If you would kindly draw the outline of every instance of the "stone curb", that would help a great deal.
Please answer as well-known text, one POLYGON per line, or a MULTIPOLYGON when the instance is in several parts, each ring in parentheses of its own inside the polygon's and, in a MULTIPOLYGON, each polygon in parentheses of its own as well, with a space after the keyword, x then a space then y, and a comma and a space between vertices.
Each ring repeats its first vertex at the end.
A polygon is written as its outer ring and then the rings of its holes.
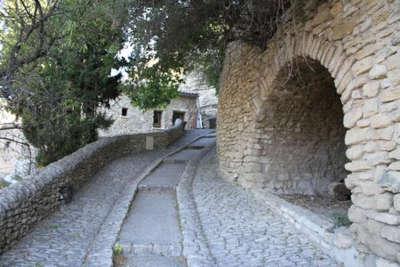
POLYGON ((350 233, 346 227, 335 228, 335 225, 327 219, 311 211, 300 206, 295 205, 273 194, 260 189, 251 190, 256 199, 267 205, 271 210, 280 215, 294 225, 297 229, 306 234, 309 239, 321 249, 321 250, 342 265, 343 261, 350 263, 351 261, 351 266, 358 267, 364 266, 357 260, 357 252, 354 247, 353 240, 350 233), (338 246, 338 243, 346 244, 344 245, 338 246))
POLYGON ((212 146, 208 147, 205 147, 200 156, 193 160, 189 161, 181 177, 180 182, 177 187, 177 197, 179 216, 183 237, 183 254, 186 258, 189 267, 209 267, 216 266, 216 262, 210 251, 206 237, 204 233, 198 212, 196 203, 194 199, 192 188, 194 179, 199 161, 214 147, 212 146))
POLYGON ((100 266, 109 267, 113 267, 113 248, 118 238, 119 233, 130 207, 133 202, 138 189, 138 184, 169 157, 183 150, 188 146, 208 134, 208 133, 194 138, 183 145, 177 148, 158 159, 154 161, 143 171, 141 175, 131 181, 127 184, 125 189, 122 193, 120 198, 116 201, 114 205, 95 238, 87 253, 83 266, 92 267, 96 267, 100 266))

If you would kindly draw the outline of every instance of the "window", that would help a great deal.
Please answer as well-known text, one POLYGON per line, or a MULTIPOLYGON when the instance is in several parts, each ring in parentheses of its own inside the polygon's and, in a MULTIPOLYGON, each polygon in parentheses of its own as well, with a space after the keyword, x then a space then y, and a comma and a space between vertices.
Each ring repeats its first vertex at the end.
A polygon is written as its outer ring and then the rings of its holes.
POLYGON ((179 118, 183 123, 184 121, 185 112, 175 111, 173 111, 173 115, 172 120, 173 125, 175 125, 175 120, 179 118))
POLYGON ((153 127, 157 128, 161 128, 161 121, 162 115, 162 111, 154 111, 153 116, 153 127))
POLYGON ((128 108, 123 107, 121 113, 122 116, 127 116, 128 108))

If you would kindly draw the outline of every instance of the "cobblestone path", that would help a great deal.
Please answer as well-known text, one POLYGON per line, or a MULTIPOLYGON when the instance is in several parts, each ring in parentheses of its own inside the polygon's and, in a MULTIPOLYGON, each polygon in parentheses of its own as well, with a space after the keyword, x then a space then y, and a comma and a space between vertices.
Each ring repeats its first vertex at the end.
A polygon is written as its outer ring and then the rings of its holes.
POLYGON ((201 161, 193 185, 193 190, 203 228, 212 254, 216 260, 218 266, 246 266, 251 267, 260 266, 302 266, 306 267, 315 266, 337 266, 334 261, 325 255, 310 242, 307 237, 300 233, 290 224, 284 221, 278 214, 274 214, 265 204, 259 202, 243 189, 226 182, 219 178, 216 172, 217 168, 215 150, 213 150, 201 161))
POLYGON ((13 248, 0 256, 0 266, 8 267, 17 266, 27 266, 31 267, 38 266, 60 266, 77 267, 82 265, 86 254, 103 223, 109 215, 113 207, 118 200, 121 193, 128 181, 136 178, 146 167, 151 162, 193 139, 194 138, 205 133, 205 131, 189 131, 185 136, 167 149, 160 151, 152 151, 126 157, 113 161, 107 166, 93 177, 92 181, 75 194, 72 202, 64 206, 57 212, 37 225, 31 233, 26 236, 13 248))
POLYGON ((245 190, 218 178, 215 151, 215 134, 205 131, 193 131, 188 133, 174 145, 165 150, 148 152, 115 160, 94 176, 92 181, 79 191, 72 202, 42 222, 13 248, 0 256, 0 266, 110 266, 110 264, 102 264, 103 247, 113 248, 115 240, 122 246, 125 259, 119 266, 130 267, 211 267, 218 266, 225 267, 244 266, 248 267, 281 266, 336 266, 335 262, 319 250, 301 233, 245 190), (130 208, 126 207, 117 230, 115 225, 106 223, 113 220, 127 191, 132 197, 135 190, 131 191, 130 186, 150 163, 192 140, 197 136, 208 134, 176 153, 168 156, 139 183, 133 200, 129 198, 130 208), (207 150, 211 151, 201 160, 207 150))

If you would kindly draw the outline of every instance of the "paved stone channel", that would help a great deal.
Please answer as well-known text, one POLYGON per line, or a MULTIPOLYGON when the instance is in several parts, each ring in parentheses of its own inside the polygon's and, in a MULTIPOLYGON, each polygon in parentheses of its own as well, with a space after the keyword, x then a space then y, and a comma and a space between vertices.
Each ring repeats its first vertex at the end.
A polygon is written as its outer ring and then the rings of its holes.
POLYGON ((197 143, 208 138, 202 137, 192 144, 186 147, 182 150, 164 159, 161 164, 140 182, 137 193, 119 234, 118 242, 123 248, 125 260, 124 266, 131 267, 155 266, 160 267, 182 267, 187 266, 186 260, 183 254, 183 237, 181 231, 176 191, 178 185, 188 163, 192 160, 197 159, 201 156, 204 146, 197 143))

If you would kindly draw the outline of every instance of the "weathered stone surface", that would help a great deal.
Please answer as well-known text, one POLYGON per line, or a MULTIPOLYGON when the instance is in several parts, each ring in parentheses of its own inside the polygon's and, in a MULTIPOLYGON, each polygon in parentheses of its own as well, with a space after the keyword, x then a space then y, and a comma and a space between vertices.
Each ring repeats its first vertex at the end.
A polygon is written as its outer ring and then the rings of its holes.
POLYGON ((400 194, 398 194, 394 196, 394 208, 398 211, 400 211, 400 194))
POLYGON ((363 112, 365 117, 369 117, 377 113, 378 113, 379 105, 377 100, 375 99, 371 99, 366 101, 365 102, 363 108, 363 112))
POLYGON ((400 69, 395 69, 390 71, 389 71, 387 75, 388 79, 394 84, 392 85, 399 85, 400 83, 400 69))
POLYGON ((387 172, 386 172, 379 178, 378 182, 381 186, 390 191, 395 193, 399 193, 400 191, 400 172, 394 171, 389 171, 387 172))
POLYGON ((369 165, 367 161, 359 160, 355 161, 353 161, 345 164, 346 171, 347 170, 353 172, 359 171, 363 171, 371 169, 372 167, 373 166, 369 165))
POLYGON ((392 121, 391 117, 389 115, 385 114, 379 114, 370 118, 371 122, 371 126, 374 128, 381 128, 386 127, 390 125, 391 125, 392 121))
POLYGON ((353 240, 352 235, 348 228, 344 227, 340 227, 340 228, 335 230, 334 242, 335 242, 336 247, 343 249, 350 248, 353 244, 353 240))
POLYGON ((397 148, 397 149, 389 153, 389 157, 396 159, 399 159, 400 161, 400 148, 397 148))
POLYGON ((396 263, 391 261, 386 260, 382 258, 378 258, 376 261, 376 267, 399 267, 399 264, 396 263))
POLYGON ((385 65, 380 65, 376 64, 378 65, 374 65, 371 70, 370 70, 368 75, 370 79, 381 79, 385 77, 386 77, 387 71, 387 69, 385 65))
POLYGON ((389 57, 388 56, 386 63, 388 70, 392 70, 400 67, 400 53, 398 53, 393 55, 389 57))
POLYGON ((384 90, 380 95, 380 100, 383 102, 387 102, 395 100, 400 98, 400 89, 387 89, 389 90, 384 90))
POLYGON ((348 148, 346 152, 346 156, 351 160, 355 160, 361 158, 362 154, 363 156, 364 146, 362 145, 354 145, 349 148, 348 148))
POLYGON ((399 225, 400 223, 400 216, 387 213, 379 213, 373 212, 372 215, 370 211, 368 214, 368 216, 376 221, 391 225, 399 225))
POLYGON ((354 206, 351 206, 348 212, 349 219, 353 222, 357 222, 360 223, 365 222, 367 217, 366 218, 365 212, 364 210, 360 208, 353 205, 354 206))
POLYGON ((351 145, 363 142, 369 140, 371 137, 371 130, 368 128, 352 128, 346 132, 345 139, 345 144, 347 145, 351 145))
POLYGON ((361 108, 357 108, 355 109, 354 109, 344 115, 343 123, 346 128, 350 128, 354 126, 359 119, 361 118, 363 113, 361 108))
POLYGON ((400 171, 400 161, 398 161, 391 163, 388 167, 388 169, 398 171, 400 171))
POLYGON ((333 37, 332 35, 333 40, 336 40, 341 39, 346 36, 352 33, 356 25, 356 21, 353 17, 352 19, 350 19, 333 27, 332 32, 333 30, 333 37))
POLYGON ((381 236, 385 238, 390 241, 398 243, 400 243, 400 227, 386 226, 384 226, 381 231, 381 236))
POLYGON ((373 57, 371 56, 369 57, 363 58, 363 59, 356 62, 352 67, 352 69, 355 74, 355 75, 359 75, 368 71, 372 68, 373 62, 373 57))
POLYGON ((363 86, 363 95, 367 96, 368 97, 374 97, 378 94, 380 86, 380 82, 376 81, 368 83, 363 86))

